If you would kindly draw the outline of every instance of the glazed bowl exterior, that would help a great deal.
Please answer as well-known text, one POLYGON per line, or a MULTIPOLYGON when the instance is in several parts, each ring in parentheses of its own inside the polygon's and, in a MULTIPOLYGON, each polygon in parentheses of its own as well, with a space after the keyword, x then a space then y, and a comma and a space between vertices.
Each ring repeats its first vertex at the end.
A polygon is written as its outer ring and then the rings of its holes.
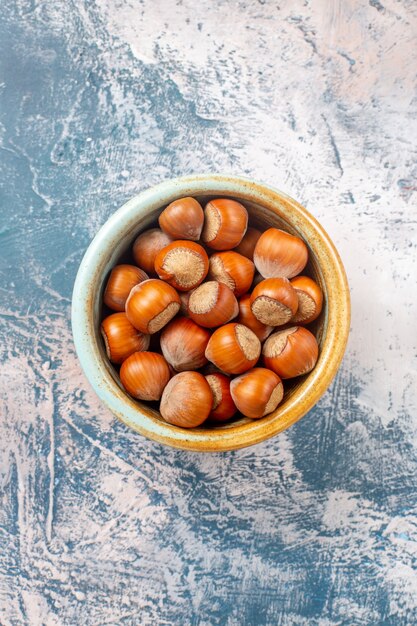
POLYGON ((87 250, 79 268, 74 287, 72 302, 72 327, 76 350, 86 376, 98 396, 119 419, 142 435, 161 443, 186 450, 219 452, 236 449, 255 444, 274 436, 291 426, 309 411, 325 392, 337 372, 345 350, 350 326, 350 302, 348 284, 340 257, 330 238, 318 222, 297 202, 285 194, 267 185, 236 176, 202 174, 169 180, 147 190, 130 200, 114 213, 98 232, 87 250), (253 421, 246 418, 216 427, 202 427, 188 430, 173 426, 163 421, 157 410, 130 397, 121 386, 116 371, 107 359, 100 333, 103 290, 110 270, 130 247, 139 233, 155 224, 161 209, 174 200, 186 196, 193 196, 203 202, 212 197, 230 197, 241 201, 248 209, 251 223, 262 229, 274 226, 301 237, 309 247, 308 273, 316 279, 324 291, 324 304, 322 313, 313 328, 321 351, 313 372, 291 382, 280 406, 265 418, 253 421))

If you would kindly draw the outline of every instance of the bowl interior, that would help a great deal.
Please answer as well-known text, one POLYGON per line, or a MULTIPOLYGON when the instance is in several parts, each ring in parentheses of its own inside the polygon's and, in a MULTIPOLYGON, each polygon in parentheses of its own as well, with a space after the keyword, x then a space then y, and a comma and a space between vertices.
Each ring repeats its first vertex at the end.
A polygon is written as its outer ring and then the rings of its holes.
MULTIPOLYGON (((135 403, 139 411, 150 418, 165 423, 160 416, 157 403, 145 403, 134 400, 124 392, 119 379, 118 368, 109 363, 105 353, 104 346, 100 333, 100 320, 113 312, 102 305, 102 295, 110 271, 116 263, 134 263, 131 250, 134 241, 138 234, 147 229, 158 225, 157 220, 161 211, 167 204, 159 207, 155 207, 145 215, 139 215, 136 223, 122 239, 114 242, 114 246, 108 254, 108 258, 104 260, 104 265, 102 273, 93 291, 93 317, 94 333, 97 349, 108 373, 125 396, 127 401, 135 403)), ((219 196, 237 199, 245 205, 249 214, 249 225, 258 228, 262 231, 272 227, 280 228, 294 235, 300 236, 309 245, 305 235, 295 224, 296 220, 286 219, 269 208, 256 202, 242 199, 231 193, 211 195, 192 194, 203 206, 210 200, 219 196)), ((309 246, 309 258, 308 265, 302 273, 311 276, 321 287, 324 294, 323 310, 318 319, 307 327, 315 334, 321 351, 322 345, 326 334, 327 312, 327 293, 325 280, 316 254, 313 248, 309 246)), ((311 374, 295 379, 284 381, 285 392, 283 400, 277 410, 262 420, 276 419, 280 414, 285 412, 286 406, 301 387, 306 379, 311 374)), ((253 421, 238 414, 234 419, 224 424, 209 424, 193 430, 216 433, 240 426, 253 424, 253 421)))

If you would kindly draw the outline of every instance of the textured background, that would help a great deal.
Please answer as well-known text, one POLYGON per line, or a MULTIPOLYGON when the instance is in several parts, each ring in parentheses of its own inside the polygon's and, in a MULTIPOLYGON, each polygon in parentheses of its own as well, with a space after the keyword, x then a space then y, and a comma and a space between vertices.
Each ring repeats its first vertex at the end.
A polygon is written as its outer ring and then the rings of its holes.
POLYGON ((2 626, 39 625, 324 626, 409 625, 416 624, 417 556, 417 395, 416 376, 417 328, 416 93, 415 88, 417 5, 413 0, 325 1, 169 0, 18 0, 2 2, 0 36, 1 151, 0 299, 1 403, 0 442, 0 622, 2 626), (165 178, 200 171, 232 172, 251 176, 279 187, 306 205, 331 234, 344 259, 351 286, 353 311, 350 345, 338 377, 318 406, 303 420, 276 439, 243 451, 208 456, 166 449, 129 431, 101 406, 85 380, 74 353, 70 329, 70 298, 77 267, 92 236, 113 211, 132 195, 165 178))

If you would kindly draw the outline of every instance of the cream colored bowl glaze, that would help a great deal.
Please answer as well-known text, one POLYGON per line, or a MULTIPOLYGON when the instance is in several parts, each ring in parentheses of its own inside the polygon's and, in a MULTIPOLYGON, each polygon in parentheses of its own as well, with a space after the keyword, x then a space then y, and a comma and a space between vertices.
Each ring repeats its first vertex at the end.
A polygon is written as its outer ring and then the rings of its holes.
POLYGON ((120 208, 102 227, 90 245, 81 263, 74 286, 72 305, 72 321, 74 341, 81 364, 88 379, 99 397, 120 420, 141 434, 158 442, 178 448, 199 451, 226 451, 252 445, 274 436, 296 422, 314 406, 329 386, 337 371, 345 350, 350 326, 350 301, 347 280, 341 260, 330 238, 317 221, 298 203, 283 193, 271 187, 240 177, 221 175, 194 175, 164 182, 136 196, 120 208), (103 289, 110 270, 130 247, 138 234, 155 223, 162 208, 177 198, 191 195, 203 202, 212 197, 230 197, 241 201, 248 209, 251 223, 263 230, 274 225, 300 237, 308 244, 310 259, 306 270, 321 286, 324 293, 324 305, 322 315, 312 326, 320 345, 320 355, 315 369, 308 375, 285 383, 287 390, 280 406, 273 413, 259 420, 242 419, 217 427, 203 427, 187 430, 170 425, 163 421, 157 410, 128 396, 122 388, 115 370, 107 360, 99 330, 101 315, 103 289))

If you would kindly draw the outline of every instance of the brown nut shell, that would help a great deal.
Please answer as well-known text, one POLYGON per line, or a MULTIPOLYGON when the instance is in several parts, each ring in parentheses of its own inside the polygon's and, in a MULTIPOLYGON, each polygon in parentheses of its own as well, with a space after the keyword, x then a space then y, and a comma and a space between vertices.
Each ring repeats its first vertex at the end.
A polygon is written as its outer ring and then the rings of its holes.
POLYGON ((228 374, 240 374, 250 369, 255 365, 259 358, 261 350, 261 345, 257 336, 248 328, 241 324, 231 323, 223 326, 215 330, 208 343, 206 350, 206 355, 207 359, 222 371, 228 374))
POLYGON ((301 272, 304 268, 308 259, 308 251, 304 242, 299 238, 279 229, 274 228, 270 228, 263 233, 256 244, 253 258, 256 268, 264 278, 272 278, 279 277, 292 278, 301 272))
POLYGON ((198 201, 191 197, 185 197, 174 201, 166 207, 159 217, 159 224, 161 228, 166 234, 174 239, 199 241, 204 222, 204 213, 202 208, 198 201))
POLYGON ((188 304, 188 314, 196 323, 207 328, 214 328, 228 322, 238 314, 239 309, 237 300, 230 288, 225 284, 214 281, 207 281, 191 292, 188 304))
POLYGON ((101 332, 105 345, 107 355, 111 363, 120 364, 134 352, 145 351, 149 348, 150 336, 139 331, 130 323, 124 312, 119 312, 110 315, 103 320, 101 324, 101 332))
POLYGON ((318 346, 316 338, 310 331, 303 327, 296 326, 275 332, 266 341, 263 347, 263 359, 265 366, 273 371, 283 379, 287 379, 306 374, 312 370, 316 364, 318 357, 318 346))
POLYGON ((323 301, 323 294, 321 289, 317 283, 309 277, 305 276, 298 276, 290 281, 297 294, 298 300, 298 308, 296 313, 292 318, 291 322, 299 324, 307 324, 315 320, 321 313, 323 301))
POLYGON ((238 410, 247 417, 257 419, 262 417, 274 411, 281 401, 284 393, 282 381, 277 374, 270 370, 265 368, 255 368, 235 378, 231 382, 230 389, 233 400, 238 410))
POLYGON ((147 334, 152 334, 158 331, 166 325, 177 313, 180 307, 180 299, 178 294, 174 288, 161 280, 155 279, 149 279, 134 287, 131 291, 126 303, 126 315, 130 322, 139 330, 147 334))
POLYGON ((248 214, 246 208, 240 203, 234 200, 224 198, 211 200, 205 207, 204 212, 205 221, 201 237, 202 241, 211 248, 218 250, 229 250, 237 246, 241 241, 246 232, 248 223, 248 214))
POLYGON ((246 326, 252 330, 257 336, 262 343, 273 331, 274 327, 265 325, 254 316, 251 309, 250 302, 251 297, 250 294, 244 294, 239 300, 239 314, 236 320, 237 322, 246 326))
POLYGON ((121 264, 116 266, 112 269, 104 292, 103 299, 105 305, 114 311, 123 312, 125 309, 125 304, 131 290, 134 286, 149 278, 147 274, 140 268, 129 264, 121 264))
POLYGON ((257 229, 252 227, 248 227, 246 232, 243 238, 238 246, 233 250, 240 254, 253 261, 253 257, 256 244, 262 233, 261 231, 257 229))
POLYGON ((207 254, 202 246, 192 241, 184 240, 179 240, 171 243, 160 251, 155 258, 155 270, 159 277, 179 291, 188 291, 197 287, 203 281, 207 274, 209 266, 209 262, 207 254))
POLYGON ((208 383, 209 383, 213 396, 213 405, 209 417, 212 421, 219 422, 223 422, 234 416, 236 412, 236 407, 233 401, 230 391, 230 378, 224 374, 218 372, 214 372, 205 376, 208 383))
POLYGON ((159 228, 153 228, 140 233, 133 244, 133 256, 136 264, 146 272, 150 276, 156 276, 154 265, 156 256, 161 250, 172 242, 172 238, 170 237, 159 228))
POLYGON ((295 291, 288 279, 284 278, 270 278, 262 281, 254 288, 251 297, 251 309, 254 316, 262 323, 269 326, 278 326, 283 325, 290 321, 296 312, 298 305, 298 299, 295 291))
POLYGON ((163 356, 158 353, 146 352, 136 352, 123 362, 120 371, 120 379, 123 386, 130 395, 136 399, 148 401, 158 401, 171 376, 168 365, 163 356))
POLYGON ((205 352, 210 336, 210 332, 197 324, 191 319, 183 317, 178 317, 170 322, 161 332, 160 343, 161 349, 164 356, 168 363, 178 372, 198 369, 207 363, 205 352))
POLYGON ((211 255, 209 263, 209 279, 218 281, 227 285, 237 297, 245 293, 249 290, 253 280, 255 269, 253 262, 242 255, 232 251, 226 251, 211 255))
POLYGON ((210 413, 213 402, 213 397, 210 386, 203 375, 198 372, 190 371, 179 373, 172 378, 166 386, 162 395, 160 407, 160 413, 164 420, 171 424, 184 428, 193 428, 199 426, 206 420, 210 413))

